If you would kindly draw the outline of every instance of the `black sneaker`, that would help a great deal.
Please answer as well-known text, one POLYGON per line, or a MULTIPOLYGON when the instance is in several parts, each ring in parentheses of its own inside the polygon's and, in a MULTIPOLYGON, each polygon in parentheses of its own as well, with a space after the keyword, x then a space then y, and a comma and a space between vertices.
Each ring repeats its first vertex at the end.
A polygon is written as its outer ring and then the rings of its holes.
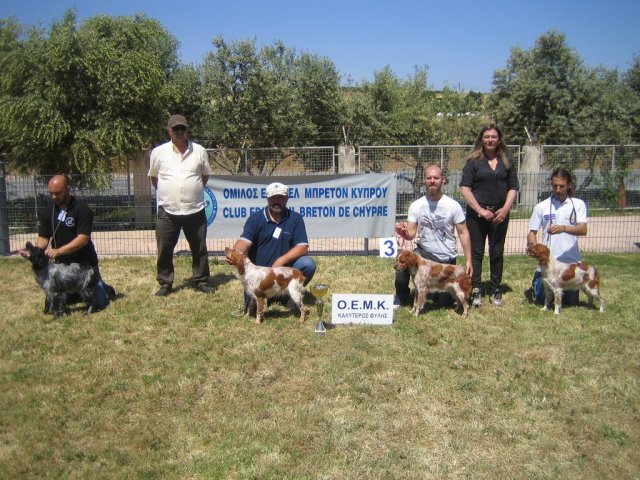
POLYGON ((478 288, 473 288, 471 295, 471 305, 475 307, 480 307, 482 304, 482 298, 481 290, 478 288))
POLYGON ((491 302, 495 305, 498 306, 502 306, 503 302, 502 301, 502 293, 499 288, 496 288, 490 297, 491 302))
POLYGON ((169 295, 172 291, 172 286, 170 285, 162 285, 159 290, 155 293, 155 296, 161 297, 165 297, 169 295))
POLYGON ((195 290, 200 292, 209 294, 214 292, 214 288, 210 286, 206 283, 199 283, 195 286, 195 290))
POLYGON ((113 286, 110 285, 103 282, 103 285, 105 290, 107 294, 110 299, 114 299, 116 296, 116 292, 113 286))

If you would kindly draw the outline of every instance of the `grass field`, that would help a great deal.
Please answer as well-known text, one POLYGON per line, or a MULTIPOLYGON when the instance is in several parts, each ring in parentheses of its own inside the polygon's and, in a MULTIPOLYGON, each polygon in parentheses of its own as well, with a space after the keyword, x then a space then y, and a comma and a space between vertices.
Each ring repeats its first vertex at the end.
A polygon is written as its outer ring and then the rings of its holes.
MULTIPOLYGON (((211 260, 216 293, 208 296, 185 287, 166 298, 155 298, 155 258, 105 259, 101 264, 103 275, 120 294, 105 311, 84 317, 78 307, 59 321, 42 314, 43 297, 24 258, 0 258, 0 477, 10 479, 36 478, 305 479, 419 479, 438 478, 631 479, 640 477, 640 336, 638 290, 639 254, 586 256, 601 270, 607 310, 604 315, 583 305, 564 309, 559 318, 530 304, 526 297, 535 263, 524 255, 505 258, 505 305, 500 308, 486 302, 465 320, 449 309, 430 309, 415 319, 406 307, 397 311, 393 327, 340 326, 321 336, 314 334, 315 312, 303 326, 281 306, 271 306, 261 327, 246 317, 233 316, 241 307, 241 288, 230 266, 211 260)), ((329 284, 333 293, 393 293, 393 262, 375 257, 319 257, 316 280, 329 284)), ((190 259, 182 257, 176 261, 178 281, 190 276, 190 259)))

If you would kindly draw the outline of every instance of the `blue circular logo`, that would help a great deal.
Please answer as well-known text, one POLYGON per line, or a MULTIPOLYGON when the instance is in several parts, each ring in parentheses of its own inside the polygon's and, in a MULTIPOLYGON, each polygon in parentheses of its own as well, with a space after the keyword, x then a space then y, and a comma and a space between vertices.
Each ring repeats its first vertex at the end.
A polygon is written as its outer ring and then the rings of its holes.
POLYGON ((209 188, 205 186, 204 190, 205 212, 207 220, 207 226, 210 226, 213 222, 216 216, 217 212, 217 201, 213 192, 209 188))

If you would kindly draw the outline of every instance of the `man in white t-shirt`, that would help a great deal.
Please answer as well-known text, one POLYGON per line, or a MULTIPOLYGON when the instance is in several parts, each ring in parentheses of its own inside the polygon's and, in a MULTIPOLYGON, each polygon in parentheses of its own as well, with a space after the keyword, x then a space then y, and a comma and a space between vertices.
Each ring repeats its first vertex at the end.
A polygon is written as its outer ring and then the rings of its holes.
POLYGON ((154 148, 150 156, 150 167, 148 175, 157 193, 158 212, 156 230, 156 236, 158 252, 156 277, 161 288, 156 292, 156 296, 166 296, 171 293, 174 280, 173 252, 182 229, 192 251, 192 281, 196 290, 210 294, 213 290, 209 283, 210 276, 206 238, 207 222, 205 210, 204 188, 212 171, 206 150, 200 145, 190 141, 188 137, 188 123, 183 115, 173 115, 169 117, 167 130, 171 140, 154 148))
MULTIPOLYGON (((426 189, 426 195, 415 201, 410 205, 406 224, 399 224, 396 228, 396 233, 407 240, 416 240, 416 253, 427 259, 441 263, 450 264, 456 264, 457 252, 457 243, 455 233, 457 232, 466 261, 466 271, 470 276, 472 272, 470 236, 467 229, 465 216, 461 206, 457 201, 442 193, 442 187, 446 180, 441 169, 436 165, 429 165, 424 168, 424 182, 426 189)), ((393 304, 397 306, 409 303, 410 289, 410 274, 406 271, 397 271, 395 282, 396 293, 393 304)), ((441 306, 450 304, 452 300, 448 293, 436 295, 436 302, 441 306)))
MULTIPOLYGON (((538 231, 542 232, 542 243, 548 246, 553 257, 557 260, 564 263, 576 263, 581 261, 577 237, 587 235, 587 209, 585 203, 580 199, 573 197, 573 185, 570 171, 560 167, 554 170, 551 175, 551 183, 552 195, 535 206, 529 224, 529 231, 527 235, 527 242, 528 246, 536 244, 538 231)), ((578 299, 578 291, 564 293, 564 303, 575 304, 578 299)), ((538 294, 536 300, 540 302, 544 297, 544 292, 538 294)))

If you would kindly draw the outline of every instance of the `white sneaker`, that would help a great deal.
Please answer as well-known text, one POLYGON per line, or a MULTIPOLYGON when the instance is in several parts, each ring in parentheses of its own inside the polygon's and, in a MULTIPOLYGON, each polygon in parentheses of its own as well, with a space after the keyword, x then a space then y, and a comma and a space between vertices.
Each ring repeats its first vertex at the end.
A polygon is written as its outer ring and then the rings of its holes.
POLYGON ((503 302, 502 301, 502 294, 500 290, 496 288, 490 297, 492 303, 497 306, 502 306, 503 302))

